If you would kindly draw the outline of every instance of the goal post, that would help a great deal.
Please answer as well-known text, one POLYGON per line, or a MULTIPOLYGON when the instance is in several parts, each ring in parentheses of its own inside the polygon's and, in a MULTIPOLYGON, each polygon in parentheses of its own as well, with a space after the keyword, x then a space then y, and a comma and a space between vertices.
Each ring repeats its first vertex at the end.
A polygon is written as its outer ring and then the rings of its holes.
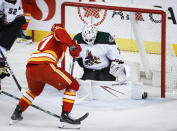
MULTIPOLYGON (((67 30, 72 36, 80 32, 81 32, 81 28, 83 24, 89 23, 89 22, 101 28, 102 31, 107 31, 115 37, 117 43, 120 48, 121 52, 138 53, 140 58, 140 62, 139 62, 142 67, 142 72, 144 72, 147 79, 154 79, 152 75, 154 64, 153 66, 153 61, 154 61, 158 61, 154 59, 159 58, 160 63, 156 64, 160 70, 160 83, 159 81, 161 89, 161 97, 165 98, 166 80, 166 43, 166 12, 162 9, 154 7, 148 7, 128 5, 120 5, 115 3, 95 2, 63 2, 61 6, 61 23, 67 30), (96 13, 100 13, 102 9, 104 11, 102 20, 99 20, 103 23, 102 25, 98 22, 96 22, 92 19, 97 16, 92 17, 93 14, 89 14, 86 18, 91 17, 88 21, 84 21, 81 15, 83 15, 78 11, 82 10, 79 8, 90 9, 101 9, 96 13), (139 14, 143 16, 144 14, 153 15, 158 15, 158 19, 160 19, 160 22, 158 22, 158 26, 153 23, 148 23, 147 28, 145 24, 146 20, 138 20, 134 14, 139 14), (136 22, 142 24, 145 30, 150 28, 151 32, 155 26, 160 31, 157 31, 156 35, 159 35, 157 40, 153 38, 149 40, 150 36, 148 36, 144 30, 139 34, 139 27, 137 27, 136 22), (113 13, 113 12, 119 14, 126 12, 128 12, 126 16, 122 18, 128 20, 121 23, 126 24, 127 22, 127 27, 125 29, 121 29, 122 27, 120 23, 121 19, 113 21, 115 20, 110 21, 109 18, 105 18, 107 15, 113 18, 113 13), (133 51, 129 44, 123 44, 128 41, 131 43, 136 43, 136 47, 133 51), (116 29, 118 32, 114 31, 114 32, 109 31, 109 27, 113 26, 112 30, 116 29), (126 34, 124 38, 123 36, 124 32, 128 32, 129 38, 126 34), (144 40, 141 36, 143 35, 148 37, 144 40), (158 51, 154 51, 154 47, 158 47, 158 51), (152 45, 152 49, 148 49, 152 45), (151 41, 150 44, 146 41, 151 41), (154 56, 148 56, 153 54, 154 56), (150 58, 150 57, 154 60, 152 61, 150 58), (152 44, 157 44, 155 46, 152 44), (146 45, 148 47, 143 47, 146 45), (121 30, 123 33, 121 34, 121 30), (126 46, 125 48, 122 46, 126 46)), ((66 62, 63 60, 62 64, 64 68, 66 62)))
POLYGON ((141 59, 145 72, 147 78, 150 79, 151 79, 151 73, 149 65, 150 65, 149 62, 149 61, 146 54, 145 48, 143 42, 143 40, 141 38, 141 32, 139 31, 138 24, 136 20, 136 13, 131 12, 130 15, 130 19, 133 31, 135 35, 136 42, 140 53, 141 59))

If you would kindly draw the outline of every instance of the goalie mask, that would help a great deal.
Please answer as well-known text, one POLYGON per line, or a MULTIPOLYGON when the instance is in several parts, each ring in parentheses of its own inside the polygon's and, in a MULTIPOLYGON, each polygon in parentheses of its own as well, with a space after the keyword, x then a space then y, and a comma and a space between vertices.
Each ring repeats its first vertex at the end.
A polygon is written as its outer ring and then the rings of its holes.
POLYGON ((98 30, 97 32, 97 30, 95 26, 93 25, 87 24, 89 25, 84 25, 82 29, 82 37, 85 42, 89 45, 94 45, 94 42, 96 38, 98 30))

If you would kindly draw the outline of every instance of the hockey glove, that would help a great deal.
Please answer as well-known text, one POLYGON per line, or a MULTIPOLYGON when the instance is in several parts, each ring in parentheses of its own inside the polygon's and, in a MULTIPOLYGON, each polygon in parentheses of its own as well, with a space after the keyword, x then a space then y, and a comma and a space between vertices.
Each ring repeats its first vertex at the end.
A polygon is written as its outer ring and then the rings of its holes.
POLYGON ((78 57, 82 49, 81 48, 79 44, 78 45, 76 41, 73 41, 73 43, 69 45, 69 51, 70 55, 74 58, 78 57))
POLYGON ((2 79, 7 76, 11 76, 10 75, 7 69, 8 69, 6 66, 5 60, 2 58, 0 58, 0 79, 2 79))
POLYGON ((126 75, 126 73, 124 65, 123 65, 121 61, 121 63, 113 61, 112 61, 109 73, 115 77, 117 77, 123 74, 126 75))
POLYGON ((64 44, 70 45, 71 42, 72 44, 72 39, 65 29, 59 24, 54 24, 51 30, 53 32, 54 36, 54 37, 56 40, 57 41, 58 41, 64 44))
POLYGON ((9 77, 10 75, 8 71, 7 72, 7 67, 0 67, 0 79, 2 79, 7 76, 9 77))
POLYGON ((26 21, 25 17, 26 16, 20 15, 16 17, 14 21, 14 23, 16 23, 18 25, 22 25, 26 23, 26 21))

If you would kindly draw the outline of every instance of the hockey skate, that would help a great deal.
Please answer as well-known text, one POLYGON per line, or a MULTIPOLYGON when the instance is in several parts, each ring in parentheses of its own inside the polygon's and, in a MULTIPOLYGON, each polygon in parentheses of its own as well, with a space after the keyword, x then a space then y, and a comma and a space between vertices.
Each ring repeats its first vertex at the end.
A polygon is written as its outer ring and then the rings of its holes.
POLYGON ((81 121, 82 121, 86 118, 88 117, 89 113, 87 113, 79 118, 78 119, 74 119, 69 116, 69 112, 67 112, 63 111, 61 115, 59 128, 70 129, 80 129, 80 127, 81 121))
POLYGON ((18 38, 23 38, 27 40, 31 40, 32 38, 32 37, 26 34, 25 31, 21 30, 18 36, 18 38))
POLYGON ((21 106, 17 105, 17 106, 11 117, 11 121, 10 119, 9 125, 13 125, 19 121, 21 121, 23 119, 22 115, 22 111, 21 106))
POLYGON ((25 31, 21 30, 21 32, 20 32, 16 41, 16 43, 23 43, 28 44, 32 44, 32 37, 26 34, 25 31))

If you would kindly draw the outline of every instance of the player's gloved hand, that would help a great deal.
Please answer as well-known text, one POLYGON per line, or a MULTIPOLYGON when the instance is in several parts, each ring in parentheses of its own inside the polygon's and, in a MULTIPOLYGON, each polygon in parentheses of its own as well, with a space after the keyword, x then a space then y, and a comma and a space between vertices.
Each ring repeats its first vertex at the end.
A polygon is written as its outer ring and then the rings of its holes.
POLYGON ((115 60, 117 61, 112 61, 109 73, 115 77, 119 77, 117 76, 124 74, 126 75, 126 73, 125 68, 123 63, 125 63, 121 60, 115 60))
POLYGON ((14 21, 16 24, 21 25, 22 25, 26 23, 26 20, 24 15, 20 15, 16 16, 16 17, 14 21))
POLYGON ((65 29, 63 27, 61 24, 54 24, 51 29, 51 33, 52 31, 54 35, 54 37, 56 40, 57 41, 58 41, 62 43, 68 45, 66 46, 70 46, 73 42, 72 39, 65 29))
POLYGON ((0 67, 0 79, 2 79, 7 76, 9 77, 10 75, 8 71, 7 72, 7 67, 3 66, 5 67, 0 67))
POLYGON ((69 45, 69 51, 70 55, 74 58, 78 57, 82 49, 81 48, 79 44, 78 45, 76 41, 73 41, 72 44, 69 45))

